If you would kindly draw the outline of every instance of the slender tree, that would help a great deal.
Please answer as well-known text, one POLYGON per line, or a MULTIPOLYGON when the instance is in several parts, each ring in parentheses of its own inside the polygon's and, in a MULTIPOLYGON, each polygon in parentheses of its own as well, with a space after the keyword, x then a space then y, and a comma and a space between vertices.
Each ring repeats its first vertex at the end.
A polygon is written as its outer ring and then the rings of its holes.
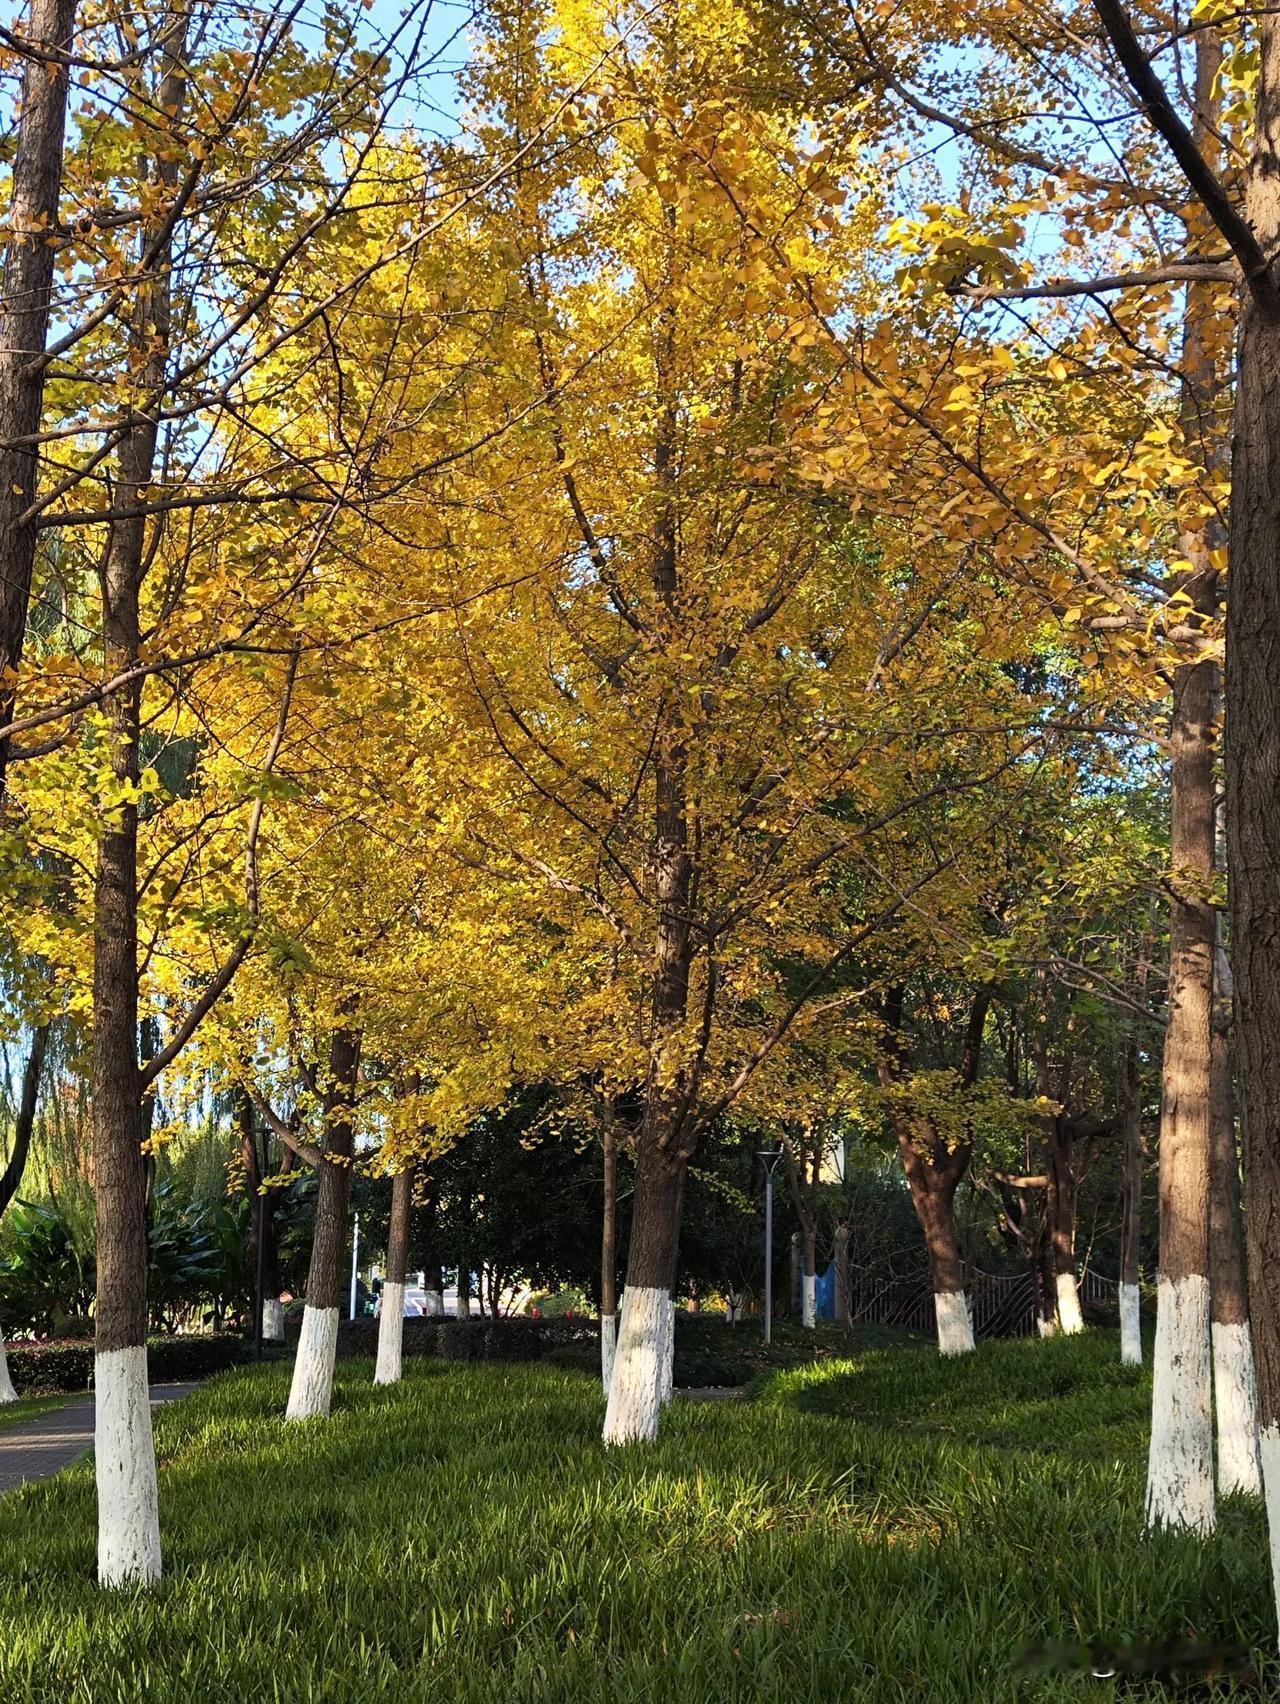
POLYGON ((1219 1494, 1261 1495, 1262 1486, 1257 1417, 1257 1391, 1250 1323, 1231 1054, 1231 1002, 1230 971, 1225 951, 1218 949, 1215 993, 1211 1103, 1212 1159, 1211 1202, 1211 1321, 1217 1456, 1217 1487, 1219 1494))
POLYGON ((394 1384, 400 1381, 402 1361, 405 1279, 415 1178, 413 1167, 403 1167, 394 1173, 387 1250, 387 1268, 382 1291, 375 1376, 375 1384, 394 1384))
POLYGON ((286 1413, 293 1420, 329 1415, 331 1404, 344 1264, 348 1233, 348 1209, 355 1134, 354 1115, 361 1046, 361 1033, 347 1022, 335 1027, 330 1042, 326 1079, 321 1105, 323 1130, 319 1141, 300 1152, 316 1171, 318 1181, 312 1246, 306 1283, 304 1312, 286 1413))
MULTIPOLYGON (((0 295, 0 730, 11 722, 16 695, 16 674, 22 659, 38 534, 37 519, 38 445, 48 364, 45 359, 55 265, 60 244, 59 211, 64 161, 64 141, 76 8, 75 0, 33 0, 28 29, 14 41, 25 62, 0 295)), ((0 731, 0 798, 3 794, 11 741, 0 731)))

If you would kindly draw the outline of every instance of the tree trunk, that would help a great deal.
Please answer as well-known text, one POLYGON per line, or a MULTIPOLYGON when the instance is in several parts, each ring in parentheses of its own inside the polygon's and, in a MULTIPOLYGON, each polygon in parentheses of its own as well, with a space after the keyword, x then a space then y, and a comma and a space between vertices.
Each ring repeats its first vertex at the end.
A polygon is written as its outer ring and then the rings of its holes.
MULTIPOLYGON (((92 1099, 97 1237, 95 1460, 98 1500, 98 1574, 103 1585, 151 1582, 161 1574, 156 1468, 150 1412, 146 1349, 148 1257, 140 1070, 138 1059, 137 846, 141 685, 135 680, 103 697, 103 710, 112 794, 100 803, 102 822, 95 883, 92 1099)), ((102 577, 104 664, 108 677, 136 666, 140 648, 140 595, 150 557, 144 516, 138 514, 153 476, 157 448, 156 405, 164 393, 171 318, 170 246, 154 216, 145 220, 139 242, 151 265, 137 285, 130 330, 140 405, 120 445, 114 503, 126 515, 111 524, 102 577)), ((187 94, 184 61, 188 15, 179 8, 168 13, 159 43, 161 66, 154 97, 158 111, 178 120, 187 94)), ((161 153, 154 165, 155 177, 168 189, 177 184, 176 160, 161 153)))
POLYGON ((400 1381, 402 1367, 403 1330, 406 1264, 413 1191, 413 1168, 409 1166, 394 1175, 388 1241, 387 1270, 382 1292, 375 1383, 389 1385, 400 1381))
POLYGON ((1123 1129, 1124 1133, 1123 1210, 1120 1285, 1121 1364, 1140 1365, 1143 1359, 1140 1311, 1140 1260, 1142 1161, 1142 1115, 1139 1046, 1135 1035, 1126 1043, 1123 1082, 1123 1129))
MULTIPOLYGON (((1233 1024, 1243 1145, 1250 1312, 1257 1376, 1261 1449, 1274 1584, 1280 1589, 1280 1291, 1275 1282, 1280 1260, 1280 1065, 1275 1044, 1280 1028, 1280 824, 1276 795, 1280 764, 1280 482, 1280 314, 1246 291, 1243 308, 1236 394, 1226 667, 1226 818, 1235 999, 1233 1024)), ((1274 254, 1280 239, 1280 17, 1266 12, 1259 18, 1260 76, 1246 212, 1265 253, 1274 254)))
MULTIPOLYGON (((16 673, 22 657, 38 535, 34 520, 22 519, 37 497, 38 457, 34 439, 41 427, 46 371, 45 356, 57 246, 49 237, 58 224, 69 79, 68 67, 55 59, 33 56, 25 63, 10 204, 9 237, 3 255, 3 281, 0 285, 0 725, 10 723, 16 698, 16 673)), ((25 40, 32 47, 68 55, 73 45, 76 0, 33 0, 25 40)), ((9 749, 8 738, 0 735, 0 792, 3 796, 9 749)))
POLYGON ((966 1147, 935 1158, 922 1154, 906 1131, 899 1131, 898 1139, 913 1203, 927 1245, 932 1275, 938 1344, 941 1354, 954 1355, 972 1351, 975 1346, 971 1314, 966 1289, 954 1210, 954 1196, 970 1155, 966 1147))
POLYGON ((1077 1334, 1085 1328, 1080 1302, 1075 1243, 1076 1184, 1072 1142, 1065 1114, 1059 1113, 1048 1120, 1046 1147, 1048 1185, 1046 1195, 1053 1288, 1053 1306, 1058 1330, 1065 1335, 1077 1334))
POLYGON ((642 1137, 637 1154, 636 1179, 624 1306, 604 1426, 604 1442, 612 1444, 656 1439, 673 1333, 671 1285, 678 1249, 683 1163, 671 1161, 642 1137))
POLYGON ((606 1096, 602 1114, 603 1192, 601 1268, 600 1340, 602 1386, 607 1397, 611 1383, 616 1352, 617 1317, 616 1272, 616 1193, 617 1147, 616 1110, 612 1096, 606 1096))
MULTIPOLYGON (((4 1212, 20 1186, 29 1154, 50 1027, 47 1021, 34 1029, 30 1048, 24 1070, 21 1097, 16 1117, 12 1150, 0 1182, 0 1215, 4 1212)), ((17 1401, 17 1395, 9 1372, 3 1337, 0 1333, 0 1405, 17 1401)))
POLYGON ((816 1329, 816 1227, 808 1222, 803 1229, 801 1241, 802 1253, 802 1297, 801 1324, 806 1329, 816 1329))
POLYGON ((286 1414, 289 1420, 325 1416, 330 1412, 347 1234, 351 1167, 354 1143, 353 1111, 359 1064, 360 1038, 357 1032, 343 1028, 333 1033, 330 1050, 322 1160, 319 1165, 314 1232, 306 1287, 304 1313, 286 1414))
POLYGON ((437 1220, 438 1198, 435 1182, 429 1176, 419 1214, 420 1234, 427 1252, 424 1257, 423 1279, 426 1313, 428 1317, 441 1317, 443 1313, 443 1294, 444 1286, 443 1269, 437 1253, 437 1220))
MULTIPOLYGON (((1215 860, 1215 811, 1213 791, 1215 663, 1206 657, 1178 667, 1174 674, 1170 743, 1172 894, 1170 921, 1169 1018, 1163 1054, 1159 1164, 1160 1253, 1147 1502, 1147 1524, 1209 1533, 1214 1525, 1209 1269, 1210 1083, 1215 918, 1211 901, 1215 860)), ((1215 343, 1218 328, 1212 288, 1187 286, 1183 333, 1183 421, 1189 451, 1209 473, 1222 454, 1212 423, 1218 376, 1215 343)), ((1216 30, 1197 33, 1193 128, 1198 146, 1216 160, 1221 117, 1217 83, 1222 49, 1216 30)), ((1216 541, 1206 520, 1186 529, 1180 543, 1190 569, 1177 584, 1199 614, 1210 618, 1217 608, 1217 574, 1210 555, 1216 541)), ((1197 208, 1188 219, 1188 240, 1204 239, 1204 219, 1197 208)))
MULTIPOLYGON (((278 1245, 275 1224, 280 1192, 278 1186, 263 1191, 262 1183, 269 1166, 269 1135, 263 1131, 263 1153, 259 1154, 257 1122, 251 1097, 241 1089, 237 1096, 241 1138, 241 1156, 251 1203, 249 1270, 254 1276, 254 1289, 256 1294, 258 1271, 262 1271, 262 1337, 265 1342, 283 1342, 285 1337, 278 1245), (259 1242, 263 1245, 259 1267, 259 1242)), ((296 1155, 286 1147, 281 1170, 291 1172, 296 1163, 296 1155)))
POLYGON ((847 1223, 839 1223, 836 1228, 834 1240, 835 1293, 834 1308, 834 1318, 837 1325, 848 1330, 852 1323, 852 1296, 849 1248, 851 1231, 847 1223))
MULTIPOLYGON (((674 1316, 672 1293, 676 1279, 685 1172, 696 1144, 697 1066, 689 1060, 686 1032, 691 967, 693 862, 689 848, 689 825, 687 733, 678 700, 665 707, 655 735, 652 885, 656 922, 653 951, 649 1041, 643 1116, 637 1140, 635 1194, 626 1279, 626 1306, 618 1341, 603 1434, 606 1444, 656 1439, 660 1409, 673 1388, 674 1316)), ((652 582, 657 612, 654 644, 675 649, 683 645, 684 612, 679 605, 679 558, 674 500, 677 424, 674 407, 663 405, 654 441, 654 480, 658 501, 652 536, 652 582)), ((668 321, 658 342, 658 380, 665 385, 675 327, 668 321)))
POLYGON ((1213 1380, 1217 1426, 1217 1487, 1219 1494, 1261 1495, 1262 1485, 1258 1438, 1256 1382, 1249 1320, 1230 1042, 1230 974, 1224 951, 1217 950, 1217 986, 1212 1043, 1212 1096, 1211 1297, 1213 1380))

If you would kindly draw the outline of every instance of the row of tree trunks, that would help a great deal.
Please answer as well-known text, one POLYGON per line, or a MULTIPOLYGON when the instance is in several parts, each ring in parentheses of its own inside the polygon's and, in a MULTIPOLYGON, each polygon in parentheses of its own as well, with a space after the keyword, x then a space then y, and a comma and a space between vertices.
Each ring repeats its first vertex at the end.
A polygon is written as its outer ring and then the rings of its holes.
POLYGON ((324 1133, 319 1164, 313 1239, 306 1285, 304 1313, 286 1413, 291 1420, 327 1415, 330 1411, 348 1226, 348 1210, 354 1138, 354 1112, 361 1043, 360 1032, 342 1026, 332 1035, 324 1100, 324 1133))

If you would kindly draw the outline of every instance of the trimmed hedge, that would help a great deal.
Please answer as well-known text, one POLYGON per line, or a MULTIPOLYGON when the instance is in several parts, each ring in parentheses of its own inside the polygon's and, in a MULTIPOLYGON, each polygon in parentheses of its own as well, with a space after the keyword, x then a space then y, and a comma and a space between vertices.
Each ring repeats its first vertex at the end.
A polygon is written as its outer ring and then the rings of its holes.
MULTIPOLYGON (((33 1343, 8 1343, 7 1360, 14 1384, 21 1395, 41 1395, 83 1391, 91 1389, 95 1349, 91 1338, 33 1343)), ((148 1371, 153 1382, 188 1382, 206 1378, 246 1358, 249 1345, 235 1335, 160 1338, 148 1343, 148 1371)))
MULTIPOLYGON (((459 1320, 446 1317, 404 1319, 403 1352, 405 1356, 424 1356, 463 1362, 531 1362, 576 1343, 598 1341, 598 1322, 590 1319, 537 1319, 521 1317, 496 1321, 480 1318, 459 1320)), ((340 1357, 375 1357, 379 1325, 376 1319, 363 1318, 339 1324, 338 1353, 340 1357)))

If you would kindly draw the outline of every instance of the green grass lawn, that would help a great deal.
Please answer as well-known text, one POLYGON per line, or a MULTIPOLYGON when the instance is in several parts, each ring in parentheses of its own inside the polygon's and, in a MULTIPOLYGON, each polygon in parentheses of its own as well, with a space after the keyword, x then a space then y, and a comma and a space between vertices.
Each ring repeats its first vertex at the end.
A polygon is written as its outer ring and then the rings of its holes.
POLYGON ((403 1386, 376 1392, 368 1363, 343 1364, 331 1422, 282 1425, 287 1370, 243 1368, 157 1416, 168 1577, 149 1595, 106 1595, 93 1587, 94 1491, 87 1467, 0 1500, 0 1698, 114 1704, 310 1700, 704 1704, 764 1700, 999 1704, 1013 1700, 1274 1696, 1275 1672, 1251 1681, 1193 1672, 1174 1692, 1149 1679, 1093 1680, 1075 1647, 1096 1640, 1103 1661, 1141 1669, 1168 1645, 1265 1651, 1275 1636, 1259 1511, 1231 1504, 1212 1545, 1140 1537, 1145 1383, 1119 1368, 1113 1334, 1082 1341, 988 1345, 966 1362, 943 1363, 926 1347, 862 1350, 856 1358, 767 1375, 756 1402, 673 1406, 657 1447, 606 1454, 598 1440, 602 1401, 591 1379, 561 1368, 410 1363, 403 1386))

